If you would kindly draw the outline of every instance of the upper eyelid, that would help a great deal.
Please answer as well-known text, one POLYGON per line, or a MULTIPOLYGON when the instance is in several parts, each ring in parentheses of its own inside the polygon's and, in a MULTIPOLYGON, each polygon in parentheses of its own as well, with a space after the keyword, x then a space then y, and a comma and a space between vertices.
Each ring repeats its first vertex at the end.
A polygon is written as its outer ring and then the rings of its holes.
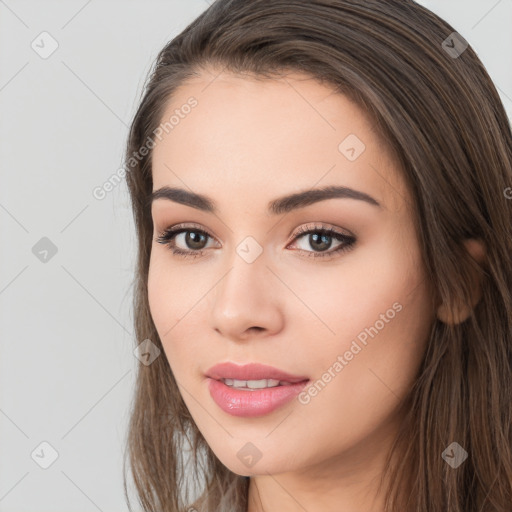
POLYGON ((298 229, 294 231, 296 236, 304 234, 304 232, 317 231, 331 231, 343 235, 350 237, 354 236, 350 231, 345 228, 331 226, 330 223, 323 224, 320 222, 313 222, 311 223, 302 224, 298 229))
POLYGON ((180 223, 163 228, 159 231, 162 233, 166 233, 168 232, 181 230, 186 231, 186 230, 191 231, 195 230, 203 232, 207 234, 213 238, 215 238, 211 233, 211 232, 199 224, 180 223))
MULTIPOLYGON (((331 231, 334 233, 350 238, 355 238, 355 236, 349 231, 343 228, 334 227, 328 223, 323 224, 317 220, 316 222, 306 223, 295 229, 289 236, 293 237, 289 243, 300 237, 305 236, 309 232, 322 231, 331 231)), ((161 234, 178 231, 183 232, 196 230, 202 232, 211 238, 216 240, 216 237, 208 230, 199 224, 195 223, 178 223, 178 224, 168 227, 162 230, 161 234)))

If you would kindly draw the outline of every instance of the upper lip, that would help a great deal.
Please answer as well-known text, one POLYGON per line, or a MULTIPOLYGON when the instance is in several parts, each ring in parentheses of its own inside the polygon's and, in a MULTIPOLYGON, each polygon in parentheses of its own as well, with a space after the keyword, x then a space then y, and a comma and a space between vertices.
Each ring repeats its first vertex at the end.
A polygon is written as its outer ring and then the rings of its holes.
POLYGON ((257 363, 252 363, 244 365, 240 365, 230 362, 225 362, 213 366, 206 372, 206 376, 216 380, 226 379, 247 380, 273 379, 286 382, 293 383, 301 382, 310 379, 306 377, 294 375, 270 366, 257 363))

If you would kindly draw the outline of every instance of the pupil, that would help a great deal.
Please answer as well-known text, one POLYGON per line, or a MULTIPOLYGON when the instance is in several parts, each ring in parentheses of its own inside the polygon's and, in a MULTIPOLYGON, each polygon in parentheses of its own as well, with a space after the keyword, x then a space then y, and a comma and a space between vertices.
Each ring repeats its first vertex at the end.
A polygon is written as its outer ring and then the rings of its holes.
POLYGON ((189 231, 186 235, 186 244, 192 249, 201 249, 201 243, 204 243, 204 240, 200 241, 197 241, 201 239, 201 238, 206 239, 206 237, 204 234, 191 231, 189 231), (199 243, 199 246, 194 245, 199 243))
POLYGON ((330 240, 330 236, 326 234, 311 234, 310 236, 313 241, 313 243, 310 241, 312 248, 313 246, 314 248, 317 243, 320 238, 320 246, 316 245, 317 250, 318 249, 322 251, 327 249, 331 246, 330 240))

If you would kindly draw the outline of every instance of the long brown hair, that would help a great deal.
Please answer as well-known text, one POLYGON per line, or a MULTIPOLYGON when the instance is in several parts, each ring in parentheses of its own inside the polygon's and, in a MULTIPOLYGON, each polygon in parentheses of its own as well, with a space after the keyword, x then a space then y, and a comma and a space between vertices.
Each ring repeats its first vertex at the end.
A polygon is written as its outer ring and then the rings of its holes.
MULTIPOLYGON (((386 512, 510 512, 512 506, 512 234, 512 137, 510 124, 494 84, 471 46, 467 47, 447 22, 411 0, 218 0, 161 50, 145 85, 140 104, 132 123, 126 150, 127 183, 131 197, 138 239, 138 254, 134 295, 134 319, 137 344, 148 338, 164 352, 149 311, 147 282, 153 227, 147 199, 152 190, 151 148, 165 109, 177 87, 202 70, 215 69, 273 79, 290 70, 304 72, 352 99, 363 109, 397 161, 414 199, 415 221, 427 274, 437 301, 455 308, 461 299, 469 301, 471 273, 477 271, 482 279, 481 298, 468 319, 453 325, 436 320, 431 328, 430 337, 418 377, 403 403, 406 416, 391 451, 386 471, 392 484, 386 495, 386 512), (442 453, 454 440, 465 449, 469 457, 455 470, 443 460, 442 453), (479 265, 469 256, 462 243, 469 238, 480 239, 486 246, 486 265, 479 265)), ((137 497, 146 512, 182 512, 192 505, 201 512, 246 512, 249 478, 234 474, 221 463, 209 447, 186 409, 166 357, 158 357, 150 366, 139 365, 127 446, 137 497)), ((129 503, 124 472, 125 496, 129 503)))

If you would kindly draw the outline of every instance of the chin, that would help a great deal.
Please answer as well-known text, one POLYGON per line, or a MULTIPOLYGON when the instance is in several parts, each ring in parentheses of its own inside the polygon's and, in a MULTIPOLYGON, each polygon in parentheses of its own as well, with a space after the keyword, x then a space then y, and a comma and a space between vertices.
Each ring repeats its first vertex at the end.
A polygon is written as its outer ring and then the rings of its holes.
POLYGON ((231 457, 228 459, 218 457, 221 462, 232 472, 240 476, 250 477, 259 476, 264 476, 270 474, 277 474, 290 472, 295 470, 295 467, 291 466, 288 458, 284 456, 284 461, 275 460, 273 456, 267 458, 262 454, 261 458, 249 467, 251 461, 243 462, 244 457, 243 450, 238 453, 234 461, 231 457), (240 460, 239 456, 241 457, 242 461, 240 460))

